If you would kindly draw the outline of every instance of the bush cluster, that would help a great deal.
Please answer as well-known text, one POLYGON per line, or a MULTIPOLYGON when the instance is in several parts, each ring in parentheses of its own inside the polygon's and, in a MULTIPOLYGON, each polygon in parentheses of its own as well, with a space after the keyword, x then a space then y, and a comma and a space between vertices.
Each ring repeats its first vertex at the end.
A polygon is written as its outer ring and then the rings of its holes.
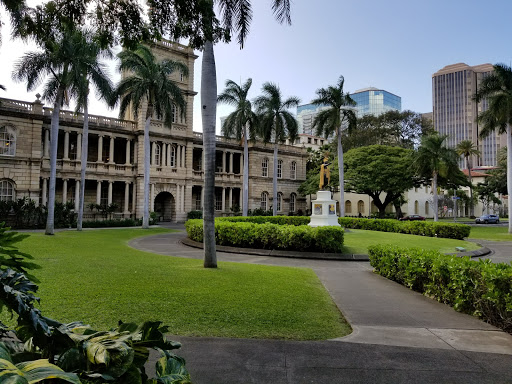
POLYGON ((352 218, 345 217, 337 219, 341 226, 348 228, 368 230, 400 233, 433 237, 457 239, 461 240, 469 236, 471 227, 464 224, 456 224, 435 222, 417 221, 400 221, 388 219, 374 219, 352 218))
MULTIPOLYGON (((138 226, 142 225, 142 221, 139 219, 136 220, 132 219, 111 219, 113 220, 91 221, 85 221, 81 224, 83 228, 93 228, 114 227, 131 227, 138 226)), ((75 226, 76 228, 76 223, 75 226)))
POLYGON ((474 315, 512 334, 512 265, 501 263, 496 265, 489 260, 472 261, 469 257, 462 257, 444 255, 436 251, 426 251, 418 249, 408 249, 389 246, 370 246, 369 251, 370 264, 374 267, 376 272, 383 276, 449 305, 458 311, 474 315))
POLYGON ((309 224, 311 218, 303 216, 250 216, 246 217, 224 217, 215 219, 218 221, 241 222, 248 222, 258 224, 268 223, 282 225, 287 225, 300 226, 309 224))
MULTIPOLYGON (((232 220, 237 218, 223 218, 215 221, 215 229, 216 244, 221 245, 248 248, 306 251, 341 253, 344 239, 344 232, 342 228, 329 226, 312 228, 307 225, 295 225, 266 222, 252 222, 248 220, 232 220)), ((203 242, 203 220, 190 220, 185 223, 188 236, 192 241, 203 242)), ((283 217, 289 219, 295 219, 298 217, 283 217)))

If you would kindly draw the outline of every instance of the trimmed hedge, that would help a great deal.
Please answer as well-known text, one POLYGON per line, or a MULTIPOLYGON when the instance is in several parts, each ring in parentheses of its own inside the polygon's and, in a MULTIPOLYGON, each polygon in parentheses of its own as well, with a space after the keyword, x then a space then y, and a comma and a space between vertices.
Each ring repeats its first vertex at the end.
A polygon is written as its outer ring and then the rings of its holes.
POLYGON ((227 217, 217 218, 216 221, 242 222, 246 222, 258 224, 268 223, 282 225, 287 225, 300 226, 309 224, 311 218, 307 216, 253 216, 243 217, 239 216, 237 217, 227 217))
POLYGON ((456 224, 435 222, 417 221, 400 221, 389 219, 374 219, 352 218, 342 217, 337 220, 343 227, 348 228, 388 232, 426 236, 433 237, 457 239, 461 240, 469 236, 471 227, 464 224, 456 224))
POLYGON ((369 251, 370 263, 378 274, 397 282, 446 304, 453 306, 455 310, 477 316, 485 321, 512 334, 512 265, 501 263, 495 264, 488 260, 473 261, 468 257, 462 257, 444 255, 436 251, 426 251, 418 249, 409 249, 390 246, 370 246, 369 251))
MULTIPOLYGON (((92 228, 113 227, 131 227, 138 226, 142 225, 142 221, 139 219, 136 220, 132 219, 111 219, 113 220, 91 221, 85 221, 81 224, 83 228, 92 228)), ((76 227, 76 222, 73 226, 76 227)))
MULTIPOLYGON (((216 244, 221 245, 248 248, 306 251, 341 253, 344 239, 344 232, 342 228, 329 226, 312 228, 306 225, 295 225, 277 224, 266 222, 256 223, 245 220, 235 222, 223 218, 215 221, 215 229, 216 244)), ((185 224, 188 236, 192 240, 203 243, 203 220, 188 220, 185 224)))

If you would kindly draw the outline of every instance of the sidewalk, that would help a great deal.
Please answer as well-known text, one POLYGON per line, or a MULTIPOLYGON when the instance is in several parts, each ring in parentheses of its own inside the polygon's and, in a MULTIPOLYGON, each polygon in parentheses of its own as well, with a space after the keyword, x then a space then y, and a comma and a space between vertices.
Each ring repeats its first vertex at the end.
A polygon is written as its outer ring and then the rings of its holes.
MULTIPOLYGON (((351 335, 335 340, 316 342, 306 342, 205 338, 174 338, 184 343, 180 356, 185 357, 195 383, 277 383, 354 382, 358 383, 381 382, 420 382, 481 383, 512 382, 512 336, 505 333, 473 317, 459 313, 450 308, 373 273, 369 263, 322 260, 288 259, 218 252, 218 260, 273 265, 308 267, 314 270, 354 330, 351 335)), ((186 235, 182 232, 135 239, 130 242, 131 247, 162 254, 202 259, 204 251, 183 246, 179 240, 186 235)))

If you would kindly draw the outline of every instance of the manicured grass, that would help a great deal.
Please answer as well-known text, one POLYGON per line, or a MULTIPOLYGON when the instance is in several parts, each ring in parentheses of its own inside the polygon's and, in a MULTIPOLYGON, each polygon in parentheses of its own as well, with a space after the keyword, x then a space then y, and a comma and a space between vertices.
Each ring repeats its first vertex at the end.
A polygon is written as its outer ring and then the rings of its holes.
POLYGON ((20 250, 31 254, 42 268, 33 272, 40 281, 41 310, 44 315, 65 322, 80 320, 98 329, 110 329, 120 320, 139 323, 146 320, 160 320, 170 327, 171 334, 181 335, 309 340, 339 337, 352 332, 314 272, 310 269, 249 265, 238 263, 219 263, 219 269, 204 269, 200 260, 169 257, 140 251, 127 247, 126 242, 134 237, 167 232, 162 229, 111 229, 79 232, 73 231, 59 232, 54 236, 32 234, 20 244, 20 250))
POLYGON ((344 244, 345 252, 355 254, 368 254, 368 246, 373 245, 397 245, 403 247, 414 247, 429 250, 438 250, 443 253, 452 253, 456 252, 455 247, 463 247, 469 251, 479 249, 478 245, 466 241, 442 238, 436 238, 404 234, 351 229, 345 233, 344 244))
POLYGON ((508 227, 491 227, 483 225, 477 226, 472 226, 470 236, 469 238, 474 239, 480 239, 498 241, 512 241, 512 234, 508 234, 508 227))

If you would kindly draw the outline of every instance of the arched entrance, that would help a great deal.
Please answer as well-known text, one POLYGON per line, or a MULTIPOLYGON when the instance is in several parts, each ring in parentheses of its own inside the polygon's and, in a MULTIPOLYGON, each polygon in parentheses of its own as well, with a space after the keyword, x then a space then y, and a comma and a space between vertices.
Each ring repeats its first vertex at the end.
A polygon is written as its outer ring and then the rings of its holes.
POLYGON ((158 215, 158 221, 172 221, 175 215, 175 200, 171 193, 167 192, 161 192, 155 197, 154 204, 154 210, 158 215))

